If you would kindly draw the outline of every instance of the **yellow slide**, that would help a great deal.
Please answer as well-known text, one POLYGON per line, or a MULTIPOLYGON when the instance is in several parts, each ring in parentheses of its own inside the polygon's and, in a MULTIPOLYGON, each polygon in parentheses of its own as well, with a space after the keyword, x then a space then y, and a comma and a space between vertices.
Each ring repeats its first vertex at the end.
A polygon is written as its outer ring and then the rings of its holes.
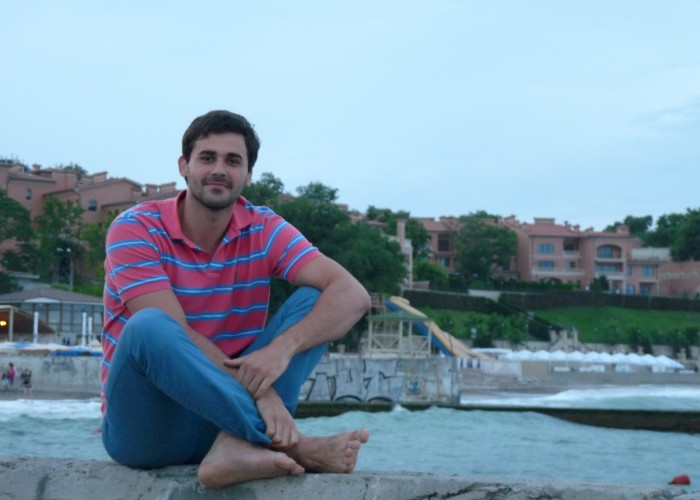
MULTIPOLYGON (((448 352, 455 357, 463 358, 490 359, 490 357, 484 354, 471 351, 462 341, 454 337, 450 334, 444 331, 433 321, 427 321, 422 324, 426 329, 430 331, 431 336, 439 343, 443 350, 448 352)), ((391 305, 410 313, 428 318, 425 314, 411 306, 408 300, 402 297, 393 296, 388 301, 391 305)))

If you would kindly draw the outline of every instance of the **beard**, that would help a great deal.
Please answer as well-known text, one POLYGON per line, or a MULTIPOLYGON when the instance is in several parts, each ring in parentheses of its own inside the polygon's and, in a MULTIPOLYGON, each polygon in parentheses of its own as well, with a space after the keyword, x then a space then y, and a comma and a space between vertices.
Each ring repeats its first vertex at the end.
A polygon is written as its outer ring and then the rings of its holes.
POLYGON ((211 210, 224 210, 229 208, 235 203, 242 191, 242 188, 236 188, 228 184, 225 186, 218 185, 213 188, 207 188, 207 182, 202 183, 189 183, 189 191, 200 204, 211 210))

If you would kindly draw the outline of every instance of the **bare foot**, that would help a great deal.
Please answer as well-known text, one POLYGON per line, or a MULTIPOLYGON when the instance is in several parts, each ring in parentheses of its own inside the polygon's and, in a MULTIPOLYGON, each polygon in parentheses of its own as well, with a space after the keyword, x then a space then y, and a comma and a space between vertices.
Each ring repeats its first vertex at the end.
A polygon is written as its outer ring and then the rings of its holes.
POLYGON ((346 432, 332 436, 315 437, 307 436, 301 436, 297 445, 285 452, 303 466, 307 471, 314 472, 337 473, 348 473, 354 470, 361 445, 367 442, 369 438, 369 432, 364 429, 346 432))
POLYGON ((212 447, 201 463, 198 470, 198 479, 207 487, 220 487, 255 479, 263 479, 286 475, 298 475, 304 473, 304 468, 292 458, 283 453, 256 446, 232 436, 222 431, 217 437, 212 447))

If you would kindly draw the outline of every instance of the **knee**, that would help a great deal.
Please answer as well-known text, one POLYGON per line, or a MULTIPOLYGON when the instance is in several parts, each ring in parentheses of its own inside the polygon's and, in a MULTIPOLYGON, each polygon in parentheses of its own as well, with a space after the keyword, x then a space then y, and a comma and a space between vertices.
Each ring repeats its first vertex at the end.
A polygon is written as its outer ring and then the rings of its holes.
POLYGON ((166 339, 166 335, 170 335, 171 340, 174 329, 173 326, 179 327, 176 321, 160 309, 152 308, 149 308, 138 311, 129 318, 121 335, 120 342, 124 340, 140 342, 146 339, 151 343, 166 339))

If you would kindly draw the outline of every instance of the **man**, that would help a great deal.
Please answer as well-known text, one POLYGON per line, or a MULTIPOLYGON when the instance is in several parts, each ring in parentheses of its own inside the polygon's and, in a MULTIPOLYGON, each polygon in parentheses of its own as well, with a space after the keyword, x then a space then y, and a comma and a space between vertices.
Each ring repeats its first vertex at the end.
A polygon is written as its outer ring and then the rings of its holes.
POLYGON ((250 182, 260 143, 255 131, 244 117, 227 111, 213 111, 195 119, 184 134, 179 169, 188 186, 177 198, 138 205, 117 217, 108 232, 106 261, 102 436, 106 450, 115 461, 133 467, 150 468, 199 462, 198 477, 205 486, 216 487, 254 479, 314 472, 352 472, 360 446, 368 440, 368 432, 362 429, 324 437, 301 436, 292 420, 301 387, 325 351, 327 343, 343 336, 370 307, 367 292, 347 271, 313 247, 295 228, 266 208, 252 206, 240 193, 250 182), (270 277, 283 278, 300 287, 266 325, 270 277))

